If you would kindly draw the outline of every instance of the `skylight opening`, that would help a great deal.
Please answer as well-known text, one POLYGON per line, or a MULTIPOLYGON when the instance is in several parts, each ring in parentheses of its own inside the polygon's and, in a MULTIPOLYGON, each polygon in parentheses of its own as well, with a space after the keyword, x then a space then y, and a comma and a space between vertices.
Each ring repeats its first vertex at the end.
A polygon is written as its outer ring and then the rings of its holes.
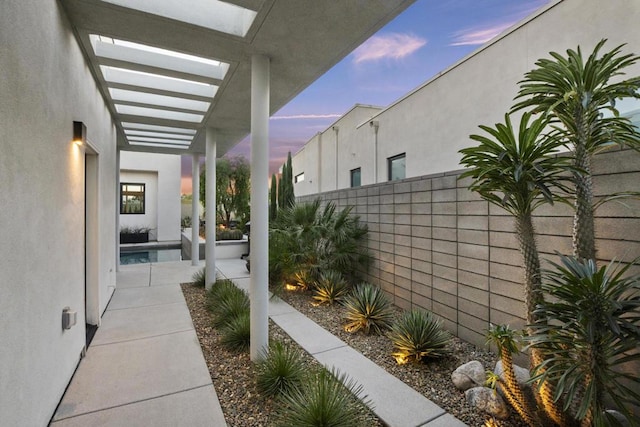
POLYGON ((245 37, 258 12, 228 2, 217 0, 191 0, 186 8, 184 3, 173 0, 103 0, 109 3, 184 22, 237 36, 245 37))
POLYGON ((119 104, 115 104, 116 111, 120 114, 148 117, 170 120, 175 120, 195 123, 199 123, 203 120, 204 115, 181 112, 151 108, 119 104))
POLYGON ((141 137, 131 136, 133 137, 127 137, 128 141, 142 142, 165 143, 177 145, 190 145, 192 141, 191 140, 187 141, 172 140, 163 138, 159 138, 141 137))
POLYGON ((182 145, 168 144, 158 143, 136 142, 131 142, 130 140, 129 144, 135 146, 144 146, 151 147, 168 148, 183 149, 187 149, 190 147, 187 145, 182 145))
POLYGON ((178 134, 146 131, 125 129, 124 132, 128 137, 155 137, 167 139, 186 140, 190 141, 193 139, 193 135, 178 134))
POLYGON ((148 124, 144 123, 126 122, 121 122, 122 125, 125 131, 130 130, 148 130, 160 132, 173 133, 177 133, 191 135, 195 135, 197 132, 197 130, 184 128, 164 126, 148 124))
POLYGON ((112 85, 121 85, 132 86, 171 92, 175 92, 209 98, 213 98, 217 92, 218 86, 196 81, 177 78, 168 76, 121 68, 102 65, 100 68, 106 82, 112 85))
POLYGON ((168 96, 136 91, 110 88, 109 91, 113 100, 143 104, 176 108, 180 109, 206 112, 210 106, 209 102, 198 101, 194 100, 169 96, 168 96))

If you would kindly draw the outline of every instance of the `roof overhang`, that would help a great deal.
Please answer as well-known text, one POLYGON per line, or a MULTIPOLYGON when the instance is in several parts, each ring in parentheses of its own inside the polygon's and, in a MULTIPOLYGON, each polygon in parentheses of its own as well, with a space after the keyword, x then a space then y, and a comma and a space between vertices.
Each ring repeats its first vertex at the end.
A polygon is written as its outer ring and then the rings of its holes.
POLYGON ((203 154, 205 149, 205 128, 217 129, 217 153, 222 156, 250 132, 250 102, 251 56, 257 54, 270 57, 270 110, 273 114, 378 30, 410 5, 415 0, 313 0, 192 0, 188 2, 172 0, 60 0, 66 10, 93 74, 112 114, 119 134, 118 145, 122 150, 185 154, 203 154))

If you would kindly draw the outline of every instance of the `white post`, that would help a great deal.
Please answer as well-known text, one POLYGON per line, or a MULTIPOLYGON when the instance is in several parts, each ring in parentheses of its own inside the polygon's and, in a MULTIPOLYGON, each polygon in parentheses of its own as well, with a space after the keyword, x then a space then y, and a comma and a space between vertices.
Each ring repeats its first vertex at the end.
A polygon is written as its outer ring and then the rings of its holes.
POLYGON ((207 290, 211 288, 216 279, 215 247, 216 239, 216 151, 217 145, 216 136, 216 131, 211 128, 206 128, 206 160, 205 164, 206 170, 206 186, 205 203, 206 207, 205 211, 206 229, 205 243, 206 287, 207 290))
POLYGON ((259 361, 262 357, 262 351, 268 349, 268 182, 269 152, 268 148, 270 88, 270 61, 268 57, 261 55, 254 55, 252 59, 251 88, 251 237, 250 258, 251 262, 250 285, 250 318, 251 322, 250 355, 252 361, 259 361))
POLYGON ((115 223, 116 227, 115 233, 116 241, 115 250, 116 254, 115 261, 116 272, 120 272, 120 206, 122 202, 121 197, 122 199, 120 184, 120 150, 116 148, 116 209, 115 216, 116 214, 115 223))
POLYGON ((200 173, 199 162, 200 157, 196 153, 192 157, 192 231, 191 242, 192 240, 191 251, 192 266, 199 266, 199 206, 200 200, 199 195, 200 191, 199 184, 199 177, 200 173))

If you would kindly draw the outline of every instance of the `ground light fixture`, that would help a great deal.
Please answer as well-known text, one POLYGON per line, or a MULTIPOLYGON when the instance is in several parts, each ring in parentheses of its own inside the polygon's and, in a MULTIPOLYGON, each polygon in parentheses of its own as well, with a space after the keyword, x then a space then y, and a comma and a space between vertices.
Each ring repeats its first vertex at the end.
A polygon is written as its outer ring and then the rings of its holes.
POLYGON ((86 127, 83 122, 79 121, 73 121, 73 141, 76 145, 81 146, 85 144, 86 140, 86 127))

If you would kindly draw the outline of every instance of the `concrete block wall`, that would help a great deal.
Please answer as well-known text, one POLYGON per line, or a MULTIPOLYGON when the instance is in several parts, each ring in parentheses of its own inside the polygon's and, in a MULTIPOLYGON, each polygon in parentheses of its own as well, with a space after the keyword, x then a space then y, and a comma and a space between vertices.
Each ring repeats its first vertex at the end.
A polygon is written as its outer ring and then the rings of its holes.
MULTIPOLYGON (((366 278, 381 287, 396 305, 404 309, 419 307, 431 310, 442 318, 447 329, 463 339, 478 345, 484 345, 484 334, 490 323, 504 323, 516 328, 524 328, 525 320, 522 259, 512 217, 505 211, 488 203, 467 188, 471 180, 458 180, 461 170, 452 172, 301 197, 298 202, 310 201, 320 196, 324 204, 332 200, 341 208, 353 205, 353 210, 369 228, 367 245, 374 260, 366 278)), ((603 205, 596 213, 598 259, 603 263, 613 259, 629 262, 640 255, 640 200, 626 200, 622 203, 614 202, 603 205)), ((621 191, 640 191, 640 154, 631 150, 614 149, 596 156, 593 166, 595 195, 599 197, 621 191)), ((541 258, 557 261, 556 252, 571 254, 572 207, 563 205, 540 207, 534 219, 541 258)), ((632 270, 640 274, 640 267, 632 270)))

